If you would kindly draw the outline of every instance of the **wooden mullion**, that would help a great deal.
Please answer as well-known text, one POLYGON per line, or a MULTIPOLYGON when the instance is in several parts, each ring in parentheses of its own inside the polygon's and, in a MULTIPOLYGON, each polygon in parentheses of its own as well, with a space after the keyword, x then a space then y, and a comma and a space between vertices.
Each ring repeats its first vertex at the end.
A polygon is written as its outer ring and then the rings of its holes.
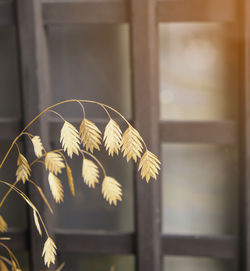
POLYGON ((135 254, 135 233, 127 233, 104 231, 97 231, 75 230, 56 230, 55 234, 56 240, 58 247, 61 252, 74 252, 81 253, 104 254, 135 254))
POLYGON ((240 139, 239 143, 240 147, 240 151, 239 155, 240 159, 239 170, 240 174, 239 193, 239 240, 238 263, 238 270, 246 271, 250 271, 250 0, 241 0, 239 3, 238 23, 239 37, 239 51, 240 55, 239 76, 239 87, 240 91, 239 108, 239 124, 240 122, 239 131, 240 139))
POLYGON ((163 238, 162 244, 163 246, 162 250, 165 255, 185 256, 202 257, 206 257, 222 259, 228 259, 235 260, 237 257, 237 237, 228 235, 216 236, 210 236, 188 235, 165 234, 162 238, 163 238))
POLYGON ((160 136, 161 142, 176 143, 203 143, 226 144, 236 144, 238 139, 238 126, 236 121, 227 120, 215 121, 174 121, 171 120, 167 121, 160 121, 160 136))
MULTIPOLYGON (((18 42, 19 44, 20 68, 21 94, 22 102, 22 110, 23 126, 28 123, 49 103, 50 91, 48 56, 45 33, 42 18, 42 11, 40 1, 34 0, 17 0, 16 5, 18 42)), ((37 232, 33 219, 32 211, 30 208, 29 217, 29 238, 31 261, 31 270, 37 270, 44 269, 42 254, 43 245, 45 240, 41 238, 37 232)), ((48 228, 51 233, 51 216, 40 195, 28 184, 28 193, 30 198, 40 212, 48 228)), ((29 131, 36 135, 40 135, 46 148, 49 148, 49 129, 48 122, 43 118, 36 121, 36 122, 29 131)), ((32 179, 39 184, 47 195, 49 194, 45 185, 46 177, 44 173, 44 169, 39 165, 32 167, 32 179)), ((32 145, 26 139, 25 144, 25 152, 27 157, 30 161, 34 159, 34 153, 32 145)))
MULTIPOLYGON (((136 127, 141 133, 148 145, 148 148, 157 155, 159 155, 159 114, 158 110, 159 106, 158 75, 158 24, 156 20, 156 6, 157 4, 155 0, 138 0, 136 1, 130 0, 131 28, 131 51, 133 100, 134 116, 134 123, 136 127)), ((136 198, 135 202, 136 208, 136 253, 137 271, 161 271, 161 237, 160 230, 161 226, 160 211, 161 207, 160 198, 160 184, 159 180, 148 184, 138 178, 136 185, 136 198)))

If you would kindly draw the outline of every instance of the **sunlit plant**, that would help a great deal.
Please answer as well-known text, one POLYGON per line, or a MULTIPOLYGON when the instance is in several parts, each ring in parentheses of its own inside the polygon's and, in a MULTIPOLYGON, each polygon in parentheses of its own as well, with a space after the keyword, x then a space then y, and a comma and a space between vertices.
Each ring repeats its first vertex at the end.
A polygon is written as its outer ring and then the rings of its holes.
MULTIPOLYGON (((104 167, 94 154, 94 151, 100 151, 100 146, 103 144, 109 156, 113 156, 122 153, 128 163, 131 159, 138 163, 138 170, 142 178, 149 182, 150 179, 156 179, 160 169, 160 162, 155 154, 149 151, 143 139, 140 134, 127 120, 120 112, 109 106, 95 101, 70 99, 60 102, 46 108, 32 120, 14 140, 11 145, 0 165, 2 167, 14 146, 16 146, 18 154, 17 159, 16 181, 13 183, 0 179, 0 183, 9 187, 9 189, 0 202, 0 207, 2 207, 7 197, 12 190, 20 195, 32 209, 34 220, 37 230, 40 235, 45 231, 46 239, 42 254, 45 265, 49 268, 51 264, 55 264, 56 250, 56 246, 49 234, 45 224, 39 212, 36 207, 25 193, 21 189, 17 188, 17 184, 21 182, 25 185, 26 181, 35 186, 52 214, 53 211, 46 197, 38 183, 39 179, 35 181, 31 179, 32 167, 38 163, 43 166, 48 173, 48 183, 53 197, 56 203, 63 203, 64 195, 64 189, 59 176, 65 169, 67 176, 68 182, 72 195, 75 195, 75 186, 71 169, 68 163, 68 159, 72 159, 73 155, 81 156, 82 162, 82 177, 85 184, 90 188, 95 188, 96 185, 101 185, 101 191, 104 198, 110 205, 117 205, 118 201, 122 201, 122 186, 116 179, 108 175, 104 167), (61 149, 47 150, 43 144, 39 135, 33 135, 28 132, 28 128, 39 118, 47 112, 51 112, 59 117, 63 120, 60 136, 61 149), (55 110, 55 108, 66 103, 76 103, 81 106, 83 113, 83 119, 80 125, 79 130, 55 110), (86 113, 83 105, 89 103, 100 106, 108 116, 109 120, 103 132, 99 129, 95 123, 86 118, 86 113), (19 149, 18 141, 22 136, 27 136, 33 145, 35 158, 31 163, 19 149), (123 132, 116 121, 111 117, 112 113, 116 115, 124 121, 127 125, 127 129, 123 132)), ((6 271, 10 269, 16 271, 20 271, 21 267, 13 253, 2 241, 10 239, 7 236, 0 238, 0 245, 8 251, 9 258, 0 256, 0 270, 6 271)), ((0 214, 0 232, 7 232, 8 225, 0 214)), ((61 270, 63 266, 60 266, 58 270, 61 270)))

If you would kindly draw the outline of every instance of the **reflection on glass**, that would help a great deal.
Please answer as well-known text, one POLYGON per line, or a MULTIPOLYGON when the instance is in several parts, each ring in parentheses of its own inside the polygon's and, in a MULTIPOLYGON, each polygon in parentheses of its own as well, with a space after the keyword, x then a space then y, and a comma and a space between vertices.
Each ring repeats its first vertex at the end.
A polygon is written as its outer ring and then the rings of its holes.
MULTIPOLYGON (((109 230, 126 231, 133 231, 134 227, 133 222, 134 211, 133 202, 133 176, 132 163, 127 164, 126 162, 121 156, 109 157, 104 149, 101 153, 96 153, 96 157, 102 162, 107 172, 107 174, 113 177, 121 183, 123 191, 123 198, 122 202, 118 202, 117 206, 110 206, 104 199, 101 193, 101 184, 97 185, 95 189, 88 187, 83 181, 81 176, 82 164, 82 157, 74 157, 70 164, 72 169, 76 188, 76 193, 75 197, 72 196, 69 190, 66 176, 60 176, 64 184, 65 192, 64 202, 57 206, 56 214, 57 218, 57 227, 67 229, 109 230)), ((102 182, 102 174, 100 174, 100 183, 102 182)))
POLYGON ((20 98, 19 94, 18 69, 17 60, 16 35, 14 27, 8 26, 0 26, 0 60, 1 58, 0 65, 0 90, 1 88, 0 95, 0 117, 15 117, 19 116, 20 112, 20 108, 19 101, 20 98))
MULTIPOLYGON (((118 109, 129 118, 131 117, 131 103, 129 63, 129 40, 128 25, 102 25, 85 24, 78 26, 51 26, 48 31, 51 65, 53 97, 53 101, 55 102, 70 98, 89 99, 96 100, 105 103, 118 109)), ((88 117, 95 118, 103 117, 103 110, 93 104, 87 108, 88 117)), ((68 117, 78 117, 81 112, 79 106, 64 105, 63 107, 68 117)))
POLYGON ((167 271, 202 271, 231 271, 233 270, 233 266, 231 262, 229 261, 218 260, 207 258, 203 258, 181 257, 174 257, 166 256, 168 257, 164 257, 164 270, 167 271))
POLYGON ((199 234, 228 234, 236 232, 237 172, 237 151, 235 147, 231 146, 201 145, 173 144, 162 144, 162 162, 163 168, 162 172, 163 222, 163 230, 166 233, 199 234))
POLYGON ((212 23, 173 23, 169 24, 161 24, 159 28, 160 34, 160 89, 161 119, 184 119, 193 120, 197 119, 201 120, 212 119, 231 119, 236 117, 236 101, 237 57, 236 50, 232 41, 229 36, 231 32, 228 26, 224 24, 212 23))
MULTIPOLYGON (((9 195, 1 209, 1 214, 7 222, 9 227, 26 227, 27 223, 26 205, 23 199, 19 195, 12 191, 13 192, 9 195)), ((12 183, 17 179, 15 175, 16 171, 16 164, 17 154, 14 149, 10 154, 6 162, 6 163, 0 171, 0 179, 12 183)), ((0 155, 1 153, 0 159, 2 160, 9 147, 11 143, 10 141, 0 141, 0 155)), ((9 187, 5 186, 4 184, 0 184, 1 185, 0 192, 0 198, 2 198, 4 194, 8 191, 9 187)), ((23 190, 24 185, 20 182, 19 188, 23 190)))
POLYGON ((95 256, 90 255, 86 255, 69 253, 64 253, 59 255, 59 261, 61 262, 65 262, 65 268, 62 270, 69 271, 75 270, 98 271, 102 270, 109 271, 129 271, 134 271, 135 269, 135 261, 134 256, 126 256, 114 255, 116 256, 110 255, 101 256, 93 255, 95 256))

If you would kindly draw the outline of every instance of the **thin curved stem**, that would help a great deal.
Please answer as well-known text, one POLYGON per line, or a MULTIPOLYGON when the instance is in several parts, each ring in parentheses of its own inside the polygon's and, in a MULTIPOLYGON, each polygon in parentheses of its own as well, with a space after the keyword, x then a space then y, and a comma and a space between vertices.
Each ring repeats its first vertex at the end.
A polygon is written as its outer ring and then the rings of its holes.
MULTIPOLYGON (((39 212, 35 206, 26 194, 22 191, 16 187, 13 187, 13 190, 17 193, 24 198, 24 199, 30 206, 34 211, 36 211, 39 217, 45 231, 48 237, 49 237, 49 235, 47 229, 39 212)), ((12 186, 8 183, 2 180, 0 180, 0 183, 2 183, 10 187, 12 186)))
POLYGON ((17 184, 19 182, 17 179, 6 193, 0 203, 0 208, 1 208, 4 202, 8 196, 17 184))
POLYGON ((14 254, 6 245, 1 242, 0 241, 0 245, 5 248, 8 252, 10 256, 11 260, 13 260, 19 269, 20 269, 20 265, 17 259, 14 254))
POLYGON ((53 110, 49 110, 49 112, 51 112, 55 114, 59 117, 64 121, 66 121, 62 116, 62 115, 57 112, 53 110))
MULTIPOLYGON (((92 154, 87 151, 81 149, 80 152, 81 150, 82 154, 84 153, 88 155, 94 159, 98 164, 99 165, 103 172, 105 178, 107 175, 105 169, 100 161, 92 154)), ((84 154, 83 157, 84 159, 84 154)))
POLYGON ((82 103, 78 100, 75 101, 78 102, 80 105, 82 109, 83 113, 83 119, 85 119, 86 113, 85 109, 82 103))

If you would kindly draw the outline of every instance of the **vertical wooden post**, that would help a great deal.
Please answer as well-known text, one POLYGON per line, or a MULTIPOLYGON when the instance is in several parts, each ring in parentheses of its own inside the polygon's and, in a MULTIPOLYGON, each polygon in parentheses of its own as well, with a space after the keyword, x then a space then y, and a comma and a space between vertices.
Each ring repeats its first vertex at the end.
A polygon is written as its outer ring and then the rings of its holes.
POLYGON ((243 0, 239 2, 239 11, 238 15, 239 25, 238 29, 239 31, 240 64, 239 71, 239 122, 240 126, 239 133, 239 153, 240 157, 239 168, 240 173, 239 192, 239 217, 240 215, 239 224, 239 241, 238 264, 238 270, 246 271, 250 271, 250 0, 243 0))
MULTIPOLYGON (((22 114, 23 125, 25 125, 34 117, 50 102, 50 79, 49 72, 48 55, 45 32, 42 20, 42 12, 41 1, 35 0, 16 0, 17 30, 19 48, 20 66, 20 71, 22 106, 22 114)), ((32 211, 29 211, 29 223, 31 262, 31 270, 37 271, 44 267, 42 259, 42 251, 44 242, 37 232, 34 225, 32 211)), ((28 189, 29 196, 32 201, 37 207, 50 231, 51 228, 49 222, 52 221, 48 210, 39 195, 30 185, 28 189)), ((45 146, 49 148, 49 130, 48 121, 43 118, 38 120, 32 128, 31 133, 36 135, 40 135, 45 146)), ((46 177, 43 169, 40 165, 36 165, 32 170, 32 178, 45 190, 45 194, 47 194, 45 183, 46 177)), ((29 160, 34 159, 32 145, 26 139, 25 144, 25 149, 26 155, 29 160)))
MULTIPOLYGON (((154 0, 131 0, 130 4, 131 24, 131 43, 132 65, 132 81, 134 104, 134 113, 135 125, 147 142, 149 149, 157 155, 159 155, 159 94, 158 83, 159 79, 158 68, 158 25, 156 17, 156 6, 157 2, 154 0)), ((161 220, 160 211, 161 207, 160 194, 160 181, 153 181, 149 184, 141 180, 137 180, 136 185, 136 206, 137 262, 137 271, 161 271, 161 220)))

